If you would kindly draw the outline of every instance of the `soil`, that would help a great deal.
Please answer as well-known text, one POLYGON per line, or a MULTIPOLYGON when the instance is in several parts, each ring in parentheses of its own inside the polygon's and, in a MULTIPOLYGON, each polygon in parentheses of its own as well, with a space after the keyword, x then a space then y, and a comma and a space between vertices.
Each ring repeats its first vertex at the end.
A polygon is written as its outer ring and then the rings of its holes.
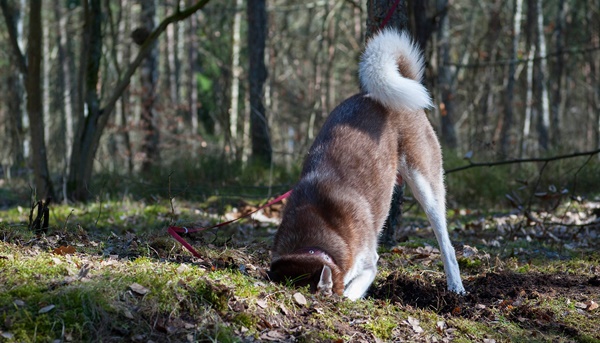
MULTIPOLYGON (((562 315, 547 307, 538 306, 546 298, 565 298, 572 302, 583 302, 600 293, 600 277, 559 273, 552 274, 530 273, 522 274, 506 271, 488 273, 463 281, 468 294, 461 296, 446 290, 445 280, 441 279, 432 282, 409 277, 401 272, 395 272, 372 287, 368 295, 373 298, 387 300, 409 306, 434 311, 443 316, 457 316, 478 321, 497 321, 499 313, 504 314, 506 319, 518 322, 523 327, 533 328, 542 333, 559 332, 577 340, 581 336, 577 329, 561 320, 562 315)), ((600 340, 600 331, 595 338, 600 340)), ((583 313, 583 309, 577 309, 583 313)))

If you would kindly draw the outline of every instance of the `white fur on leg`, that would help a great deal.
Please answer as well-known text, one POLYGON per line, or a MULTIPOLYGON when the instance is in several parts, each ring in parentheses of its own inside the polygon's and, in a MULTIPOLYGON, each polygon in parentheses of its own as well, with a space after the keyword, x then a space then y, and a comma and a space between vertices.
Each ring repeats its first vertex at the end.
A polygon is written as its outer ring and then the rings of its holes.
POLYGON ((371 267, 373 268, 363 269, 361 273, 353 279, 346 286, 344 291, 344 295, 348 298, 353 301, 363 297, 367 290, 370 286, 374 280, 376 275, 376 267, 371 267))
POLYGON ((346 275, 344 280, 345 286, 344 295, 353 301, 363 297, 366 292, 374 280, 377 272, 377 262, 379 257, 376 251, 376 246, 370 249, 366 249, 359 253, 353 265, 346 275))
POLYGON ((461 280, 459 268, 454 249, 450 241, 447 228, 445 213, 445 198, 443 184, 443 180, 432 180, 432 182, 439 182, 438 191, 436 195, 431 184, 417 171, 412 170, 407 180, 412 192, 423 208, 432 226, 442 254, 443 263, 447 279, 447 285, 449 290, 459 294, 466 293, 461 280))

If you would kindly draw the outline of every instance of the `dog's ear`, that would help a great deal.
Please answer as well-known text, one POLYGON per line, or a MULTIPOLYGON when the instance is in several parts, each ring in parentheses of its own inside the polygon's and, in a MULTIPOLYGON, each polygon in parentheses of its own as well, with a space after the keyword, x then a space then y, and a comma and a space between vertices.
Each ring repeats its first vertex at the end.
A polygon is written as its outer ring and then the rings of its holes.
POLYGON ((328 296, 332 295, 333 282, 332 279, 332 271, 330 267, 326 265, 323 265, 323 269, 322 269, 319 282, 317 286, 317 289, 318 293, 328 296))

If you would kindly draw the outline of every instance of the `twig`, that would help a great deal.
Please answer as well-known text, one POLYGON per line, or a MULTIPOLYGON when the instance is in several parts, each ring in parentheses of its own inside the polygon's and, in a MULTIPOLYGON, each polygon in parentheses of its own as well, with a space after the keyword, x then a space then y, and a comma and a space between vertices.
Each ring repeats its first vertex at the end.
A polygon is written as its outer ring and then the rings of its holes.
POLYGON ((531 212, 531 207, 533 200, 534 195, 535 195, 539 185, 541 183, 542 175, 545 169, 549 163, 549 161, 545 161, 542 166, 538 174, 538 177, 534 186, 528 200, 526 212, 528 213, 531 212))
POLYGON ((71 209, 71 211, 65 221, 64 228, 62 229, 66 231, 68 222, 71 216, 74 211, 74 209, 71 209))
POLYGON ((171 191, 171 177, 173 173, 174 172, 171 172, 168 177, 168 190, 169 200, 171 208, 171 225, 174 221, 175 216, 175 212, 173 202, 174 197, 172 196, 171 191))

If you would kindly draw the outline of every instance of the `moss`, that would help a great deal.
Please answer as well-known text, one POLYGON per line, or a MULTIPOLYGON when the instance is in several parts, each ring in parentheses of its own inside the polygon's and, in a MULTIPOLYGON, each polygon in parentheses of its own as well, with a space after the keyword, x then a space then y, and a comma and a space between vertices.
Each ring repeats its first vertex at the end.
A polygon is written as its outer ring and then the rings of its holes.
POLYGON ((233 322, 242 325, 247 328, 252 328, 258 323, 259 319, 249 313, 241 312, 236 314, 233 317, 233 322))
POLYGON ((480 259, 460 258, 457 260, 462 271, 468 269, 475 270, 479 269, 483 264, 483 261, 480 259))

